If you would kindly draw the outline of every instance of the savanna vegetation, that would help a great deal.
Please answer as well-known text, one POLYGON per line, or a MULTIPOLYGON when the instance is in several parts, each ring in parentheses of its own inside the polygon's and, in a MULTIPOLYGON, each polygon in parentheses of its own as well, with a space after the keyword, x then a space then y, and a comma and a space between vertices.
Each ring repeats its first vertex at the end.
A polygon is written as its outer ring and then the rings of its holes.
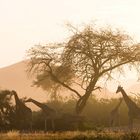
MULTIPOLYGON (((40 139, 44 140, 59 139, 76 139, 82 140, 86 139, 89 140, 93 139, 97 140, 105 140, 107 139, 112 140, 116 139, 117 140, 132 140, 130 139, 139 140, 140 136, 138 129, 137 129, 133 132, 129 132, 127 127, 128 123, 127 107, 124 101, 122 103, 119 110, 120 112, 120 124, 114 124, 114 126, 110 126, 110 111, 118 104, 119 100, 120 99, 102 99, 98 100, 93 95, 89 100, 84 110, 81 115, 85 118, 81 121, 78 125, 76 120, 74 119, 70 120, 73 116, 74 111, 76 102, 77 101, 73 98, 67 99, 66 101, 64 100, 53 100, 48 102, 47 105, 48 105, 58 110, 58 112, 62 116, 55 120, 57 133, 52 133, 52 129, 50 124, 50 120, 48 120, 48 133, 44 133, 44 119, 41 111, 39 111, 33 112, 33 129, 31 134, 31 131, 22 130, 22 133, 17 129, 19 125, 15 119, 19 119, 15 112, 15 107, 12 101, 12 97, 10 100, 10 96, 5 94, 5 91, 1 91, 4 92, 4 93, 0 93, 1 97, 4 96, 3 99, 5 100, 1 100, 1 104, 6 101, 8 107, 9 113, 5 112, 1 118, 2 121, 0 123, 1 129, 0 138, 4 140, 10 139, 12 140, 25 139, 31 140, 40 139), (3 132, 7 132, 8 133, 3 133, 3 132), (5 124, 3 123, 6 122, 5 124)), ((138 98, 133 98, 133 99, 140 107, 140 99, 138 98)), ((8 108, 4 105, 1 109, 1 110, 5 110, 8 108)), ((136 127, 139 122, 140 125, 140 121, 135 121, 136 127)))
MULTIPOLYGON (((58 116, 58 117, 55 121, 56 126, 56 130, 60 131, 79 130, 95 130, 107 128, 112 128, 112 126, 110 126, 110 113, 113 108, 118 104, 119 100, 120 99, 96 99, 93 95, 88 102, 85 108, 85 109, 81 115, 83 117, 79 122, 74 115, 75 109, 76 99, 72 98, 65 100, 67 101, 61 100, 50 100, 47 104, 47 105, 52 107, 57 110, 58 116)), ((9 96, 10 95, 5 95, 1 101, 0 104, 3 104, 3 101, 7 103, 7 105, 1 106, 1 110, 5 110, 3 111, 5 112, 1 111, 1 120, 0 124, 1 128, 1 131, 7 131, 11 130, 16 129, 18 128, 19 124, 17 123, 18 117, 16 114, 15 106, 14 106, 12 97, 11 100, 9 96)), ((33 112, 33 131, 43 131, 44 129, 44 118, 41 110, 39 110, 33 112)), ((119 109, 120 115, 120 124, 114 124, 113 128, 114 127, 127 128, 128 122, 127 107, 124 101, 123 101, 119 109)), ((50 122, 50 120, 48 120, 47 124, 48 124, 47 128, 50 132, 52 130, 50 122)), ((133 98, 133 99, 140 107, 140 99, 138 98, 133 98)), ((1 93, 0 95, 2 98, 3 94, 4 93, 1 93)))
MULTIPOLYGON (((52 131, 52 127, 55 123, 55 129, 58 133, 50 135, 48 133, 48 139, 116 139, 129 139, 133 138, 138 139, 140 134, 135 132, 127 135, 127 133, 121 132, 115 135, 115 132, 121 130, 128 130, 127 126, 128 124, 128 109, 125 102, 123 101, 119 108, 120 112, 119 121, 110 126, 110 112, 118 103, 120 99, 105 99, 103 98, 99 100, 95 98, 94 91, 101 89, 100 81, 106 82, 114 77, 114 73, 124 74, 126 68, 135 69, 139 72, 140 54, 140 45, 134 41, 130 36, 123 32, 109 28, 96 28, 92 26, 85 26, 81 29, 77 29, 70 25, 70 28, 72 32, 72 36, 67 40, 62 43, 58 43, 48 44, 44 46, 38 45, 32 48, 27 51, 28 66, 27 71, 29 75, 34 77, 33 84, 45 90, 52 100, 47 102, 47 106, 43 103, 38 103, 30 99, 19 100, 16 91, 11 91, 1 91, 0 100, 1 107, 0 108, 0 121, 1 131, 19 130, 23 132, 29 132, 29 126, 26 122, 28 118, 27 114, 29 115, 31 111, 29 108, 26 108, 26 102, 32 102, 41 106, 42 110, 37 111, 32 113, 32 132, 36 132, 43 131, 47 123, 47 131, 52 131), (64 89, 74 94, 65 99, 65 96, 62 97, 64 89), (42 109, 46 110, 47 107, 49 111, 50 118, 46 120, 45 116, 43 114, 42 109), (61 131, 73 131, 71 137, 65 132, 66 135, 62 136, 61 131), (57 116, 55 119, 51 120, 51 116, 50 114, 56 110, 57 116), (11 95, 14 95, 16 101, 16 105, 13 105, 11 95), (84 133, 77 131, 75 130, 80 130, 84 133)), ((134 102, 140 105, 140 98, 133 98, 134 102)), ((44 139, 45 134, 40 136, 40 138, 44 139)), ((34 138, 29 133, 30 139, 34 138)), ((7 138, 7 136, 1 135, 3 137, 7 138)))
POLYGON ((77 98, 77 102, 75 106, 76 113, 79 114, 82 112, 90 96, 95 90, 100 89, 99 81, 103 79, 104 82, 109 79, 113 78, 115 72, 122 74, 125 72, 125 68, 127 67, 136 69, 139 73, 140 51, 140 45, 134 41, 130 36, 123 32, 109 28, 96 28, 93 26, 89 25, 80 30, 70 25, 70 28, 72 32, 72 36, 67 40, 61 43, 48 44, 44 46, 40 45, 34 47, 28 50, 27 55, 29 60, 28 69, 28 73, 35 76, 34 85, 41 87, 45 90, 50 93, 55 94, 60 90, 62 91, 62 87, 72 92, 77 98), (81 90, 77 90, 78 86, 81 90))
POLYGON ((0 137, 1 139, 6 140, 38 140, 139 140, 140 136, 140 134, 136 132, 128 133, 130 132, 126 133, 120 131, 118 132, 104 131, 100 132, 92 131, 83 131, 85 132, 75 131, 60 132, 54 133, 47 133, 45 134, 41 132, 32 134, 33 133, 27 133, 29 134, 22 133, 22 134, 17 131, 11 131, 6 134, 1 134, 0 137))

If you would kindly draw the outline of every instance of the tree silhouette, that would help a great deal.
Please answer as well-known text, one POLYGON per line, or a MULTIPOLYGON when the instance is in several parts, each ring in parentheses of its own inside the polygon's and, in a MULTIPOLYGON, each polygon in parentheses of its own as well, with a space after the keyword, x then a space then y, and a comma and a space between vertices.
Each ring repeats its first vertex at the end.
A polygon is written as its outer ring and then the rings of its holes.
POLYGON ((0 93, 0 123, 1 129, 4 129, 7 128, 10 124, 11 126, 10 122, 11 124, 11 119, 10 116, 11 118, 11 114, 14 110, 14 109, 12 105, 11 98, 12 94, 11 96, 11 91, 7 90, 1 90, 0 93))
POLYGON ((109 78, 113 76, 112 73, 117 71, 121 73, 125 70, 124 67, 126 64, 139 70, 139 61, 140 53, 139 44, 137 44, 126 34, 120 31, 111 29, 111 28, 107 29, 103 28, 104 29, 96 29, 91 26, 85 26, 84 30, 79 30, 73 27, 72 28, 73 34, 67 42, 59 44, 50 44, 43 46, 39 45, 32 48, 28 50, 27 55, 30 60, 28 67, 28 73, 36 75, 36 80, 34 84, 42 87, 48 91, 60 87, 64 87, 68 89, 77 95, 78 99, 76 106, 76 111, 78 114, 82 112, 83 108, 84 108, 89 97, 94 90, 99 89, 97 82, 103 77, 109 78), (79 91, 72 85, 75 83, 84 90, 84 94, 79 93, 79 91))

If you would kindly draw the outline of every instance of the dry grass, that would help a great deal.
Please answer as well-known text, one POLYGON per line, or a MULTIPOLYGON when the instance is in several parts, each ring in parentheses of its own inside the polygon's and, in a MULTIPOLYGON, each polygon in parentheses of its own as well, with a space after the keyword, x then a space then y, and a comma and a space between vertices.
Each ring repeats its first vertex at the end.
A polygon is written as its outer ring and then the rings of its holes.
POLYGON ((19 131, 10 131, 7 133, 1 133, 0 136, 0 140, 139 140, 140 138, 140 136, 138 132, 136 132, 126 133, 122 131, 118 131, 118 132, 106 130, 106 131, 99 132, 95 131, 83 131, 85 132, 77 131, 73 131, 61 132, 51 133, 53 132, 45 133, 41 132, 29 133, 19 133, 19 131))
POLYGON ((15 137, 13 138, 18 137, 20 136, 20 132, 19 131, 11 130, 13 131, 9 131, 6 135, 7 135, 7 137, 12 138, 15 137))

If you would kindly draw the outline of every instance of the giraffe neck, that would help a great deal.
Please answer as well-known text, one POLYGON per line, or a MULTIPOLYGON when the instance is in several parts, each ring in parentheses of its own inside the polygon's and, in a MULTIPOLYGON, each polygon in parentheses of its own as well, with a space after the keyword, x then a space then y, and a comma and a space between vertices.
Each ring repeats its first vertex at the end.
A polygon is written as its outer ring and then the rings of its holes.
POLYGON ((34 103, 34 104, 43 110, 43 111, 48 113, 49 112, 55 112, 55 110, 49 107, 45 104, 39 102, 33 99, 32 98, 30 102, 34 103))
POLYGON ((117 105, 114 110, 118 110, 118 109, 120 106, 122 102, 122 99, 117 105))
POLYGON ((14 96, 16 103, 17 104, 21 103, 21 102, 17 94, 15 92, 14 96))
POLYGON ((126 103, 129 109, 130 109, 135 106, 137 105, 129 98, 124 90, 125 89, 121 89, 121 92, 123 96, 124 100, 126 103))
POLYGON ((45 106, 46 108, 46 105, 39 102, 33 99, 30 101, 35 104, 37 106, 42 109, 44 109, 45 106))

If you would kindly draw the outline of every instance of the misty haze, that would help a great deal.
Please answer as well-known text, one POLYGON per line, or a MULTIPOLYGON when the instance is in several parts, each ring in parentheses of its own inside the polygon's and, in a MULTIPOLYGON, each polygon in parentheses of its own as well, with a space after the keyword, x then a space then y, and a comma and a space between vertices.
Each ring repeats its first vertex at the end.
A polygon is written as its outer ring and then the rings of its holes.
POLYGON ((57 1, 53 0, 29 1, 8 0, 4 1, 0 1, 0 38, 0 123, 0 140, 8 140, 6 139, 14 140, 24 139, 31 140, 39 139, 46 140, 67 140, 65 139, 74 140, 136 140, 140 140, 140 25, 140 21, 138 17, 140 10, 139 6, 140 2, 137 0, 119 1, 105 0, 107 1, 95 0, 63 0, 57 1))

